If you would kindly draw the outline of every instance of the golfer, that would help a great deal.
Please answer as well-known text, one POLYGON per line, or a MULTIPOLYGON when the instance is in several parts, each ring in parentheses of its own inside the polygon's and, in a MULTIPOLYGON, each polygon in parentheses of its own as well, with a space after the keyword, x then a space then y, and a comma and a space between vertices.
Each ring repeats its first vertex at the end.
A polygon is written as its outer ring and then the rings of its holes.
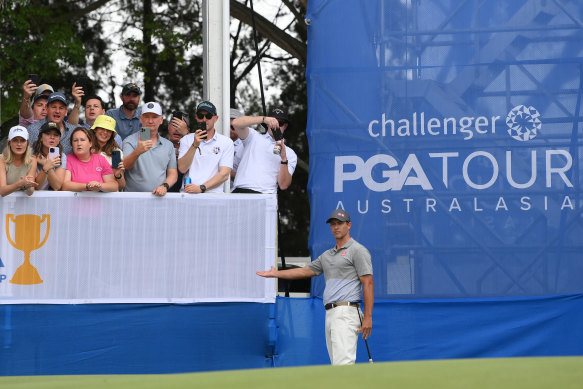
POLYGON ((371 255, 367 249, 350 237, 351 222, 349 214, 341 209, 333 211, 327 222, 336 241, 336 247, 326 251, 314 261, 304 267, 285 270, 277 270, 273 267, 267 271, 258 271, 257 275, 264 277, 290 279, 310 278, 324 273, 326 284, 323 299, 326 311, 326 342, 329 355, 332 365, 355 364, 358 332, 362 333, 362 337, 366 340, 372 330, 372 314, 374 299, 371 255), (360 299, 362 287, 364 299, 364 317, 361 318, 360 299))

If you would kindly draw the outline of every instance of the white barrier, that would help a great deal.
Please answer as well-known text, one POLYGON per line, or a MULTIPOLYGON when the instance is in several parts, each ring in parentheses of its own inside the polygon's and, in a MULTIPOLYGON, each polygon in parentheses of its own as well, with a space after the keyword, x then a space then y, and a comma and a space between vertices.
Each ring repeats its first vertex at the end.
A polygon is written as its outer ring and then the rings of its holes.
POLYGON ((222 195, 204 194, 195 195, 169 194, 162 199, 147 193, 83 193, 38 191, 31 198, 19 192, 0 199, 2 233, 0 237, 0 303, 9 304, 32 303, 116 303, 171 302, 178 303, 235 301, 275 302, 275 281, 258 277, 254 272, 274 265, 276 253, 277 202, 275 195, 226 194, 222 195), (31 261, 26 260, 27 251, 31 261))

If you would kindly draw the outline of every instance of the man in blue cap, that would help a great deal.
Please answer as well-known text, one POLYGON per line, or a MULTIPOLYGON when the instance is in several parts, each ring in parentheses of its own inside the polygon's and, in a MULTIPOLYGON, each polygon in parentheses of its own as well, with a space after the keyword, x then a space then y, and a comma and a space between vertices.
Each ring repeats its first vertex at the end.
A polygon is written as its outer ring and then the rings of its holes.
POLYGON ((38 139, 40 128, 47 122, 53 122, 57 124, 61 132, 61 143, 63 147, 62 153, 67 154, 74 152, 69 140, 72 132, 75 128, 75 126, 65 121, 68 111, 67 107, 68 103, 66 98, 62 92, 55 92, 50 94, 47 101, 47 113, 46 118, 32 124, 27 128, 30 135, 31 146, 38 139))

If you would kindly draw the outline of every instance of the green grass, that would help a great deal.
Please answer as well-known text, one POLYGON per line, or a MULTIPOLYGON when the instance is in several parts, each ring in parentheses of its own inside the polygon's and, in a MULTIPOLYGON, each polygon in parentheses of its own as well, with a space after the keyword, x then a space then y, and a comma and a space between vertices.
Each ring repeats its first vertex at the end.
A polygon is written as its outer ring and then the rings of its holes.
POLYGON ((475 359, 380 363, 338 367, 332 366, 320 366, 211 372, 205 373, 153 375, 52 376, 0 377, 0 388, 21 389, 52 389, 81 388, 86 389, 119 388, 138 388, 142 389, 167 388, 301 388, 367 389, 372 388, 393 388, 397 389, 422 388, 441 389, 526 388, 583 389, 583 357, 553 357, 545 358, 475 359))

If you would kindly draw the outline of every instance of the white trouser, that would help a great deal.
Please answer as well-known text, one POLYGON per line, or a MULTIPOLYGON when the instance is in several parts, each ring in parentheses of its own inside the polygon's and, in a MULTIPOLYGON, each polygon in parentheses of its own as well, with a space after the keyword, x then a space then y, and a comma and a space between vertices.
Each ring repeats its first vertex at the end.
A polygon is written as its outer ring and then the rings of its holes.
POLYGON ((330 360, 333 365, 339 365, 354 364, 356 359, 357 344, 360 326, 359 309, 353 306, 339 306, 326 311, 325 327, 326 333, 326 342, 330 360))

